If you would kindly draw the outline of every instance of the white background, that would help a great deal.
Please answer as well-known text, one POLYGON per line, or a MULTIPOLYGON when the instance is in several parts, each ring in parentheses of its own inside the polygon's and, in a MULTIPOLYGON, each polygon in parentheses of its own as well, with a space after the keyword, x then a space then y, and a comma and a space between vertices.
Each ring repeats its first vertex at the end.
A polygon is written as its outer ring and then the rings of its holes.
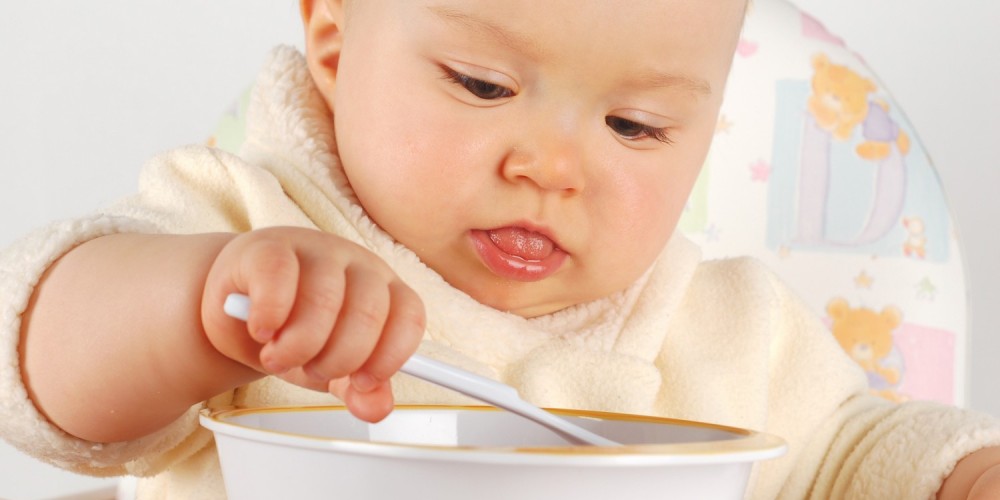
MULTIPOLYGON (((134 190, 139 167, 152 154, 177 145, 204 141, 230 102, 251 82, 268 48, 278 42, 299 44, 298 2, 291 0, 187 0, 78 2, 59 0, 52 2, 1 2, 0 12, 0 246, 46 221, 83 214, 134 190)), ((967 261, 972 307, 968 406, 1000 416, 1000 367, 1000 267, 994 260, 1000 252, 1000 66, 1000 3, 977 0, 796 0, 865 57, 911 120, 939 171, 957 219, 967 261)), ((108 483, 61 472, 22 456, 0 442, 0 499, 41 498, 108 483)))

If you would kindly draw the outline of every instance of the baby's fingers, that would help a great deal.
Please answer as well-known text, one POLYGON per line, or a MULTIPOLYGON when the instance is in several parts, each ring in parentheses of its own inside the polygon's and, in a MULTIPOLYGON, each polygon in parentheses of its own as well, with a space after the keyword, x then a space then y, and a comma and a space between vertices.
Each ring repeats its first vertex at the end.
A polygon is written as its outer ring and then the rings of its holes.
POLYGON ((362 367, 351 375, 351 384, 354 390, 363 393, 373 391, 384 385, 394 373, 396 373, 416 350, 422 338, 426 323, 424 306, 418 295, 401 281, 395 281, 389 285, 390 301, 390 309, 380 338, 372 353, 362 367))
POLYGON ((303 366, 321 354, 326 344, 343 308, 346 292, 346 280, 341 272, 322 273, 312 272, 302 276, 296 295, 295 303, 287 320, 279 335, 260 351, 260 361, 269 373, 282 373, 292 368, 303 366))
POLYGON ((247 323, 248 331, 257 342, 265 343, 271 340, 288 319, 296 299, 300 269, 299 259, 294 250, 284 241, 272 239, 265 239, 248 246, 240 264, 237 286, 246 290, 253 304, 247 323))
POLYGON ((356 371, 366 362, 377 344, 385 326, 390 307, 389 283, 392 279, 385 270, 362 265, 349 266, 345 273, 346 282, 342 307, 326 343, 321 352, 304 367, 307 373, 320 380, 326 380, 343 377, 356 371))
POLYGON ((347 378, 334 379, 329 384, 329 391, 342 400, 355 417, 368 422, 377 422, 383 419, 393 410, 394 402, 390 382, 384 382, 368 392, 360 392, 354 389, 347 378))

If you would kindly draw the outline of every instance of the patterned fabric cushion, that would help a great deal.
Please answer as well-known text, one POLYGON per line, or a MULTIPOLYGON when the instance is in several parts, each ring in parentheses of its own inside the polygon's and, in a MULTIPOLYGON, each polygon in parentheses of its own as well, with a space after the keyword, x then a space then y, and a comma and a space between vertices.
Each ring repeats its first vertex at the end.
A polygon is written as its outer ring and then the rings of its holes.
POLYGON ((865 62, 815 20, 783 0, 758 0, 753 4, 737 54, 712 149, 682 222, 682 230, 700 244, 708 256, 753 255, 763 260, 800 294, 829 324, 838 341, 868 373, 872 390, 890 399, 917 399, 962 404, 967 301, 963 264, 954 224, 936 172, 906 118, 865 62))

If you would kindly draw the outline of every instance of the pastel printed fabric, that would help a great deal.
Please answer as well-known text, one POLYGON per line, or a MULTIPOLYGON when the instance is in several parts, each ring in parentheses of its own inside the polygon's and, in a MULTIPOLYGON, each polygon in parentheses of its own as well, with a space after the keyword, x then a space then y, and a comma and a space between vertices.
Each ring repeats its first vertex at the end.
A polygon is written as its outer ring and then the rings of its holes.
POLYGON ((740 43, 713 145, 680 227, 710 257, 753 255, 767 263, 825 319, 841 346, 866 370, 872 391, 891 400, 930 400, 961 405, 967 305, 963 265, 953 221, 934 168, 905 117, 863 59, 811 17, 782 0, 763 0, 754 2, 740 43))

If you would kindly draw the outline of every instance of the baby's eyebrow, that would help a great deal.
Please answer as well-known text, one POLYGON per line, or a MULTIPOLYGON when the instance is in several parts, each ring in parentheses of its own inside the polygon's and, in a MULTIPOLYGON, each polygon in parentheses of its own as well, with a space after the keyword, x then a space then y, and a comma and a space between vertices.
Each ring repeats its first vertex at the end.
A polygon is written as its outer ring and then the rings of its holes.
MULTIPOLYGON (((509 29, 473 13, 441 5, 428 6, 428 10, 441 20, 449 24, 455 25, 477 34, 483 34, 512 49, 536 58, 541 55, 541 51, 536 42, 528 36, 509 29)), ((705 80, 681 74, 670 73, 653 70, 648 70, 629 77, 629 83, 639 88, 661 88, 681 90, 700 95, 712 95, 711 85, 705 80)))
POLYGON ((706 80, 681 74, 667 73, 650 70, 639 74, 632 78, 630 78, 636 86, 650 88, 666 88, 677 89, 703 95, 712 95, 712 89, 710 84, 706 80))
POLYGON ((530 55, 538 55, 539 51, 537 44, 529 37, 501 26, 490 20, 475 15, 475 14, 444 6, 431 6, 427 8, 439 18, 450 24, 457 25, 478 34, 481 33, 486 34, 512 49, 530 55))

